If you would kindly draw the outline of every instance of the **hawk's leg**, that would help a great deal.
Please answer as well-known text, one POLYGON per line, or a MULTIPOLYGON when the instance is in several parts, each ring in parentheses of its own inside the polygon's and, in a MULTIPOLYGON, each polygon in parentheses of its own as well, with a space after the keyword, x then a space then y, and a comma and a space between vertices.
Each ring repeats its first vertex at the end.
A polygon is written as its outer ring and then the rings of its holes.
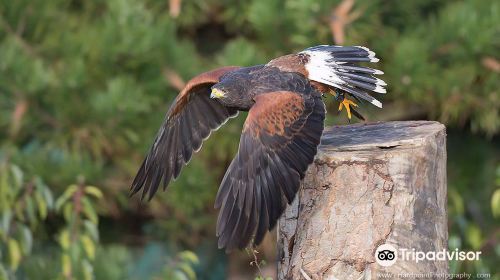
MULTIPOLYGON (((355 110, 350 106, 354 107, 358 107, 358 105, 354 102, 346 97, 343 92, 340 92, 336 90, 332 90, 329 92, 333 95, 336 100, 340 102, 338 109, 338 111, 343 111, 341 110, 345 107, 349 121, 350 121, 352 117, 351 114, 351 110, 352 110, 354 114, 355 110)), ((361 117, 360 119, 365 119, 361 117)))

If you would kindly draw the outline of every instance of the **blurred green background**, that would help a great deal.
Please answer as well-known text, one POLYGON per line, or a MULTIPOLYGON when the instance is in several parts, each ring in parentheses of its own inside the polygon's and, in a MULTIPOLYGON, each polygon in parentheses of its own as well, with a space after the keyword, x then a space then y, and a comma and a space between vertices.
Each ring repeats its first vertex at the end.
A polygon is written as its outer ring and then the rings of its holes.
MULTIPOLYGON (((258 254, 259 271, 250 252, 238 252, 227 255, 216 248, 214 198, 223 173, 236 151, 243 117, 236 118, 212 136, 175 183, 148 203, 128 197, 129 186, 173 98, 189 78, 203 71, 224 65, 251 65, 265 63, 275 57, 319 44, 363 45, 372 48, 381 60, 377 67, 385 72, 383 78, 389 85, 388 94, 379 98, 385 103, 383 111, 365 104, 361 110, 370 121, 418 119, 439 120, 448 127, 448 175, 449 245, 451 249, 479 250, 483 252, 480 262, 450 262, 450 272, 490 273, 491 278, 499 279, 500 249, 500 136, 500 2, 493 0, 432 0, 410 1, 386 0, 290 0, 208 1, 198 0, 0 0, 0 279, 247 279, 258 276, 272 276, 275 263, 273 233, 268 235, 258 254)), ((345 114, 337 115, 335 102, 328 101, 328 123, 347 124, 345 114)))

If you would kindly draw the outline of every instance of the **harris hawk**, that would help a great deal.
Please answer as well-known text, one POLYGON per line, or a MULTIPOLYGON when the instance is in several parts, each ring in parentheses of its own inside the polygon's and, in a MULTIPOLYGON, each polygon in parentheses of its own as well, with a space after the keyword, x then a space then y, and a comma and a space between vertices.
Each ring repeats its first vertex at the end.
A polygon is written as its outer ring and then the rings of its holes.
POLYGON ((235 248, 244 248, 251 243, 258 246, 266 232, 272 229, 288 204, 292 202, 308 167, 315 157, 324 126, 325 106, 321 97, 330 93, 340 102, 339 111, 344 107, 350 120, 352 112, 357 117, 363 118, 353 107, 358 106, 346 96, 359 100, 365 100, 378 107, 383 106, 371 93, 385 93, 386 83, 374 76, 384 72, 360 65, 359 62, 378 62, 375 53, 364 47, 356 46, 349 47, 321 45, 309 48, 301 52, 276 58, 266 64, 249 67, 224 67, 200 74, 189 81, 172 104, 158 133, 131 186, 131 195, 142 190, 142 199, 147 195, 150 200, 161 184, 165 190, 171 180, 178 177, 182 168, 201 147, 203 141, 229 119, 236 116, 239 111, 249 111, 241 135, 238 152, 230 164, 220 185, 214 206, 220 209, 216 228, 219 248, 225 248, 229 251, 235 248))

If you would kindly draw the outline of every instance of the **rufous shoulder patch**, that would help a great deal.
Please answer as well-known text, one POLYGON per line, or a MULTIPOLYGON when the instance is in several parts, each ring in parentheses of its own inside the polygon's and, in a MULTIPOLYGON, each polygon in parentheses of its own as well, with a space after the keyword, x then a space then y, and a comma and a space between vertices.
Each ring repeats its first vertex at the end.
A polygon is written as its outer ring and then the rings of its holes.
POLYGON ((258 137, 262 131, 270 135, 285 135, 285 128, 291 126, 296 120, 300 118, 304 110, 304 100, 299 94, 287 91, 279 91, 277 92, 267 93, 259 95, 254 98, 256 102, 249 112, 246 123, 245 124, 244 131, 250 129, 253 135, 258 137))

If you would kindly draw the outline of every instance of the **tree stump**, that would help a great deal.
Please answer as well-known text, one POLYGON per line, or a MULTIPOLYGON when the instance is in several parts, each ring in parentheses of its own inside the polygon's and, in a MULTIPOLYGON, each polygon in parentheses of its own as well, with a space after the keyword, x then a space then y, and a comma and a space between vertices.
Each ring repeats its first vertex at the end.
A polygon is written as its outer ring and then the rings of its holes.
POLYGON ((418 251, 440 251, 447 249, 446 176, 446 129, 441 123, 425 121, 402 121, 330 127, 325 130, 315 161, 309 168, 298 195, 279 220, 278 235, 278 279, 379 279, 381 273, 448 273, 448 261, 404 261, 399 259, 392 266, 384 267, 375 262, 375 253, 378 246, 387 243, 397 248, 414 248, 418 251))

